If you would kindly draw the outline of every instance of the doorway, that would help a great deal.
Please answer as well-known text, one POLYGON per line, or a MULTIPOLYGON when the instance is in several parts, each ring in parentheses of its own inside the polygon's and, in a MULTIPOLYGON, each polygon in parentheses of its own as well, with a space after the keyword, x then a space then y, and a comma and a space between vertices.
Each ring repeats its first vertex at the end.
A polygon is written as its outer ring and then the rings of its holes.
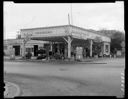
POLYGON ((38 49, 38 45, 34 45, 34 56, 38 56, 38 52, 37 54, 38 49))
POLYGON ((20 45, 16 45, 12 47, 15 49, 15 56, 20 56, 20 45))

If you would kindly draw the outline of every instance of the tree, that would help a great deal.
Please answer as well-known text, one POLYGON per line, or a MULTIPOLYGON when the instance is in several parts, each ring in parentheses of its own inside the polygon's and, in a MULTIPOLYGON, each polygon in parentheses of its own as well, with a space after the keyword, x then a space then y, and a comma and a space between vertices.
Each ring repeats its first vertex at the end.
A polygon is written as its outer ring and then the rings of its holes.
POLYGON ((24 33, 23 44, 23 49, 22 56, 24 59, 25 55, 25 46, 27 42, 31 40, 31 34, 26 33, 25 35, 24 33))
POLYGON ((123 33, 118 32, 114 34, 113 33, 111 40, 111 48, 112 52, 116 47, 117 50, 121 50, 122 48, 121 44, 123 40, 124 42, 125 40, 125 35, 121 34, 123 33))

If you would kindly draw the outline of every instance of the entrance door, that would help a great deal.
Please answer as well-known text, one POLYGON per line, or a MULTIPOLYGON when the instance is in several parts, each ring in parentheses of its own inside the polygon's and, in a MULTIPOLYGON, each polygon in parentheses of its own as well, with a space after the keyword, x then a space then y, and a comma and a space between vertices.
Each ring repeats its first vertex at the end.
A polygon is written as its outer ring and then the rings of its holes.
POLYGON ((34 56, 38 56, 38 52, 37 54, 38 49, 38 45, 34 45, 34 56))
POLYGON ((15 46, 12 47, 15 49, 15 56, 19 56, 20 54, 20 45, 17 45, 15 46))

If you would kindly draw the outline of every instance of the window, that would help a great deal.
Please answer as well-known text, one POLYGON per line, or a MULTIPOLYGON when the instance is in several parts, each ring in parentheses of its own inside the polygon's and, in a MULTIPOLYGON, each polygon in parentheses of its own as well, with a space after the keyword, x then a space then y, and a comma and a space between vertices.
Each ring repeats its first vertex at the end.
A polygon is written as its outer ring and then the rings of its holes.
POLYGON ((109 45, 106 45, 105 48, 106 48, 106 52, 110 51, 109 50, 109 45))
POLYGON ((32 48, 26 48, 26 52, 32 52, 32 48))
POLYGON ((31 51, 34 52, 34 48, 31 48, 31 51))

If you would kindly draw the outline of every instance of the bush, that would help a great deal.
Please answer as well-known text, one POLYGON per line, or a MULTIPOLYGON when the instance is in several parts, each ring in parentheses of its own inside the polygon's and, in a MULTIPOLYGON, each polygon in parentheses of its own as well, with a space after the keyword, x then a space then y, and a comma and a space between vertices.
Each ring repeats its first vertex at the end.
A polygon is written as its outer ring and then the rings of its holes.
POLYGON ((57 53, 54 55, 55 59, 61 59, 61 55, 60 55, 57 53))
POLYGON ((32 53, 28 52, 26 55, 26 59, 31 59, 32 53))

